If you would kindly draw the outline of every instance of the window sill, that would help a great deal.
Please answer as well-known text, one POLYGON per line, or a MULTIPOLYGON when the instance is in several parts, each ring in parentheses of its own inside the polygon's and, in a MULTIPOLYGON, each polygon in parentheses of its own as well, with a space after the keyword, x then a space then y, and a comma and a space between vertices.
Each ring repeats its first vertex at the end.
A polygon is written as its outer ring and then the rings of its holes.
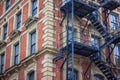
POLYGON ((0 48, 6 45, 6 42, 4 41, 0 41, 0 48))
POLYGON ((34 23, 34 22, 38 21, 39 18, 37 17, 32 17, 30 16, 27 20, 25 24, 26 28, 28 28, 30 24, 34 23))
POLYGON ((11 33, 9 38, 12 39, 13 39, 18 35, 20 35, 21 31, 17 30, 13 30, 13 32, 11 33))

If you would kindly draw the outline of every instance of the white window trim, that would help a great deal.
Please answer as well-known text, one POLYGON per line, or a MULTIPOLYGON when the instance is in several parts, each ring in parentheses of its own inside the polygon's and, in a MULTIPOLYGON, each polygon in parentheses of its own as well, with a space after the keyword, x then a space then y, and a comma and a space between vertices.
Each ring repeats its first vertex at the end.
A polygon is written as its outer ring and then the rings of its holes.
POLYGON ((20 8, 20 10, 16 11, 14 19, 13 30, 17 30, 16 26, 17 26, 17 14, 21 13, 21 25, 19 29, 18 30, 21 31, 22 27, 22 18, 23 12, 20 8))
POLYGON ((25 72, 25 80, 28 80, 28 76, 29 72, 34 71, 35 72, 34 75, 35 79, 33 80, 36 80, 37 76, 36 78, 37 72, 36 73, 37 69, 36 71, 37 67, 37 66, 36 62, 34 62, 30 64, 26 67, 25 72))
POLYGON ((26 49, 27 47, 26 53, 26 57, 30 55, 30 34, 35 31, 36 31, 36 48, 35 52, 39 51, 38 50, 38 46, 37 48, 38 42, 38 35, 37 24, 31 24, 28 29, 27 32, 27 44, 26 49))
MULTIPOLYGON (((29 12, 28 10, 28 16, 31 17, 32 15, 32 0, 29 0, 29 10, 28 8, 29 12)), ((38 16, 39 10, 39 1, 41 0, 37 0, 37 14, 33 17, 38 17, 39 15, 38 16)))
POLYGON ((6 42, 8 38, 8 32, 9 26, 8 28, 9 24, 7 21, 6 23, 4 23, 1 29, 1 32, 2 38, 0 38, 4 41, 6 42), (4 27, 7 23, 7 38, 4 40, 4 27))
POLYGON ((20 61, 20 53, 21 51, 20 50, 21 44, 19 40, 21 39, 18 37, 17 37, 12 41, 11 50, 11 55, 10 66, 13 66, 14 64, 14 45, 18 43, 19 43, 19 52, 18 61, 18 65, 20 61))

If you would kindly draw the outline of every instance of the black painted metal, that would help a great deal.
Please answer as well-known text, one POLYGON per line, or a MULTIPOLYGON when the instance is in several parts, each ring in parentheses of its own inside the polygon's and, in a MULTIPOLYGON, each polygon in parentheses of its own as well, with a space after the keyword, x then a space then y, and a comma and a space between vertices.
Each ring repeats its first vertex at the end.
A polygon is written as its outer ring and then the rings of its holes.
POLYGON ((106 9, 111 10, 111 11, 119 7, 120 7, 120 2, 119 2, 116 0, 105 0, 103 4, 101 4, 102 7, 106 9))
POLYGON ((110 67, 106 65, 106 64, 101 58, 99 55, 101 53, 96 53, 98 54, 94 54, 90 55, 90 59, 93 63, 94 61, 94 63, 101 71, 106 77, 108 80, 117 80, 117 79, 113 74, 110 67))
MULTIPOLYGON (((72 80, 74 80, 74 59, 73 61, 74 57, 74 54, 81 55, 87 57, 89 57, 92 62, 97 66, 106 77, 109 80, 117 80, 117 79, 112 72, 110 67, 102 60, 100 55, 98 54, 100 54, 100 50, 102 50, 106 47, 112 44, 114 44, 114 45, 118 43, 119 41, 120 43, 120 35, 112 36, 101 23, 98 19, 99 18, 96 18, 92 12, 96 11, 96 7, 95 9, 92 5, 91 7, 90 5, 77 0, 70 0, 69 2, 65 3, 66 4, 61 7, 61 10, 64 14, 65 15, 62 21, 63 22, 64 18, 65 20, 66 14, 72 13, 72 42, 69 42, 68 37, 69 33, 68 35, 68 27, 67 30, 67 46, 64 47, 59 50, 66 51, 67 54, 65 59, 64 59, 63 63, 61 67, 62 68, 65 62, 67 62, 66 66, 67 68, 66 72, 67 71, 66 75, 68 79, 68 53, 72 53, 72 80), (76 15, 80 17, 81 18, 85 17, 86 15, 87 17, 91 22, 92 26, 100 33, 105 40, 107 42, 102 46, 101 46, 99 50, 98 48, 91 46, 89 46, 85 44, 80 42, 74 41, 74 15, 76 15)), ((115 9, 120 6, 120 3, 119 3, 114 0, 110 0, 106 2, 101 5, 103 8, 111 11, 114 9, 115 9)), ((68 20, 67 22, 67 27, 68 25, 68 20)), ((57 59, 56 57, 55 61, 57 59)), ((68 15, 67 18, 69 17, 68 15)))
MULTIPOLYGON (((81 18, 85 17, 86 16, 92 12, 96 10, 96 8, 87 4, 77 0, 74 0, 74 14, 80 17, 81 18)), ((72 5, 71 2, 72 4, 72 0, 68 2, 63 6, 61 7, 61 11, 65 13, 67 12, 66 9, 67 11, 67 6, 69 6, 69 13, 73 12, 72 11, 71 9, 72 5)))
POLYGON ((112 37, 110 33, 108 33, 108 31, 106 29, 101 23, 94 15, 93 13, 92 13, 88 15, 88 19, 90 20, 92 25, 102 36, 106 41, 110 40, 112 37))

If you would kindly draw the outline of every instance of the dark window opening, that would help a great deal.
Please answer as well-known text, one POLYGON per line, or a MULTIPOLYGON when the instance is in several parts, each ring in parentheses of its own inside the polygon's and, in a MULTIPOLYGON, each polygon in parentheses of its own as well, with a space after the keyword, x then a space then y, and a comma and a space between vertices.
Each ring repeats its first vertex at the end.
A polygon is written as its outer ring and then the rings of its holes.
POLYGON ((37 0, 33 0, 32 3, 32 16, 34 17, 37 13, 37 0))
POLYGON ((19 52, 19 43, 15 45, 14 48, 14 65, 17 64, 18 64, 19 52))
POLYGON ((21 25, 21 12, 17 14, 17 18, 16 29, 19 29, 21 25))
POLYGON ((30 34, 32 35, 29 37, 31 37, 30 40, 30 54, 31 54, 35 53, 36 45, 36 31, 30 34))

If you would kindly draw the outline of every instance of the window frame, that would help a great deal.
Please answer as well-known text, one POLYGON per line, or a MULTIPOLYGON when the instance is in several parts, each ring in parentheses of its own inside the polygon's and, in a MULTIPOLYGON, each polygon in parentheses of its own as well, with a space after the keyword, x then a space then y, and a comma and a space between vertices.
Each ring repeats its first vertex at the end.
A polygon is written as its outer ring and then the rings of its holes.
POLYGON ((4 73, 5 64, 5 53, 2 53, 0 56, 0 73, 4 73), (2 60, 2 56, 4 56, 4 59, 3 57, 4 60, 2 60), (3 61, 3 62, 2 63, 2 61, 3 61))
MULTIPOLYGON (((71 41, 72 41, 72 27, 68 27, 68 40, 71 41)), ((74 29, 74 41, 78 40, 77 39, 77 31, 78 30, 74 29)), ((67 35, 67 32, 66 33, 67 35)))
POLYGON ((31 13, 32 17, 35 17, 36 16, 38 12, 37 13, 38 8, 37 3, 38 5, 38 0, 31 0, 31 13))
POLYGON ((34 54, 36 51, 36 43, 37 45, 36 37, 37 35, 36 34, 36 30, 35 30, 31 32, 30 35, 30 55, 34 54), (33 34, 33 39, 35 39, 36 40, 32 41, 32 36, 33 34), (34 53, 33 51, 34 49, 34 53), (32 44, 32 42, 33 42, 33 43, 32 44), (34 38, 34 37, 35 37, 35 38, 34 38))
POLYGON ((6 0, 6 10, 8 10, 10 8, 11 2, 10 0, 6 0))
POLYGON ((19 59, 20 47, 19 43, 16 43, 14 46, 14 60, 13 64, 15 65, 19 63, 19 59), (18 51, 16 51, 16 46, 18 46, 17 49, 18 47, 18 51), (17 63, 16 61, 17 58, 17 63), (17 52, 17 53, 16 54, 16 52, 17 52))
POLYGON ((21 26, 22 22, 22 12, 20 10, 16 15, 16 27, 17 31, 21 26))
MULTIPOLYGON (((70 67, 68 70, 68 80, 71 80, 71 76, 72 78, 71 74, 72 70, 70 67), (69 72, 70 70, 70 74, 69 72), (69 77, 70 75, 70 79, 69 77)), ((75 68, 74 71, 75 76, 74 74, 75 77, 75 80, 79 80, 78 72, 75 68)))
POLYGON ((6 23, 3 27, 3 40, 6 40, 7 39, 8 31, 8 24, 6 23))
POLYGON ((28 80, 35 80, 35 71, 34 70, 29 72, 27 75, 28 76, 28 80), (33 78, 32 79, 30 79, 31 76, 30 76, 32 74, 33 75, 33 78), (34 79, 33 78, 34 78, 34 79))
POLYGON ((111 13, 110 15, 110 22, 111 30, 115 30, 120 28, 119 19, 119 15, 116 13, 111 13), (111 16, 113 18, 114 16, 115 21, 111 21, 114 19, 111 19, 111 16), (114 26, 113 27, 113 25, 114 25, 114 26))
POLYGON ((116 45, 114 49, 113 50, 114 56, 115 64, 120 66, 120 45, 116 45), (115 51, 116 50, 118 51, 115 51))
POLYGON ((101 40, 100 37, 93 35, 91 35, 91 39, 90 38, 91 42, 91 46, 93 46, 97 48, 101 48, 100 47, 101 40), (92 40, 93 38, 94 40, 93 42, 92 40), (97 44, 96 42, 97 39, 97 44), (95 45, 98 44, 97 46, 95 45), (93 43, 94 43, 94 44, 93 45, 93 43))

